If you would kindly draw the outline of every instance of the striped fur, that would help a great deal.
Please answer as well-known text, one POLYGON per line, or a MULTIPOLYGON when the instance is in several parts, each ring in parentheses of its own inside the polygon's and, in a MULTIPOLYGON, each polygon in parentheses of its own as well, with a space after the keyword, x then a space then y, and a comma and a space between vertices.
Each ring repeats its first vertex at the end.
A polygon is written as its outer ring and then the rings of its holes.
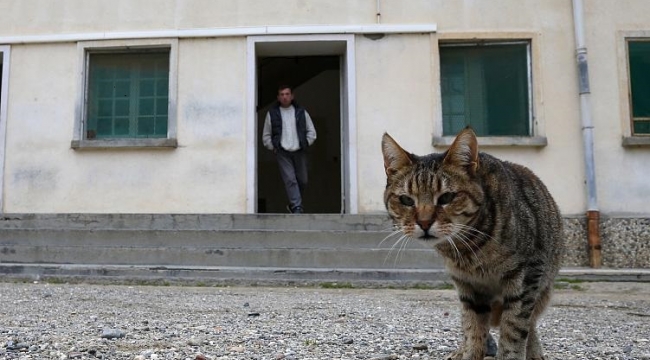
POLYGON ((479 152, 474 132, 468 128, 459 133, 447 152, 420 156, 406 152, 387 133, 383 136, 382 145, 387 181, 384 199, 387 210, 399 231, 408 239, 418 239, 434 247, 445 259, 447 269, 457 289, 462 309, 463 342, 461 347, 446 358, 456 360, 483 360, 490 326, 499 327, 500 334, 496 360, 544 359, 543 351, 536 332, 536 321, 549 302, 554 278, 557 274, 564 249, 561 218, 559 210, 544 184, 529 169, 479 152))

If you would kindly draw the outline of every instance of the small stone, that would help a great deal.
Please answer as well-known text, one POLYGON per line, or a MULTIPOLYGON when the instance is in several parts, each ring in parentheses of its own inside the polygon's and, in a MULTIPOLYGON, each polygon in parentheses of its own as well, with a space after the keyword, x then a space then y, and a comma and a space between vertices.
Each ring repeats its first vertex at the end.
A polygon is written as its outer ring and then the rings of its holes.
POLYGON ((370 360, 396 360, 400 358, 397 355, 393 354, 389 355, 385 355, 371 358, 370 360))
POLYGON ((17 343, 11 340, 7 342, 6 347, 9 350, 25 350, 29 348, 29 344, 28 344, 24 342, 19 342, 17 343))
POLYGON ((196 355, 196 356, 194 360, 207 360, 207 359, 204 355, 200 354, 196 355))
POLYGON ((354 340, 350 338, 344 338, 342 341, 343 344, 353 344, 354 340))
POLYGON ((245 348, 240 346, 236 346, 228 348, 228 351, 233 352, 239 353, 243 353, 245 350, 245 348))
POLYGON ((122 331, 118 329, 104 329, 101 335, 101 338, 112 339, 119 338, 123 338, 126 334, 122 331))
POLYGON ((200 345, 200 341, 193 337, 188 340, 187 344, 191 346, 198 346, 200 345))
POLYGON ((256 317, 260 316, 260 313, 256 312, 255 312, 248 313, 248 316, 251 317, 256 317))
POLYGON ((138 355, 134 357, 134 360, 145 360, 146 358, 142 355, 138 355))
POLYGON ((427 344, 421 343, 419 343, 415 345, 414 344, 413 349, 419 351, 428 350, 428 348, 427 344))
POLYGON ((69 352, 67 358, 70 359, 81 359, 83 357, 82 353, 78 352, 71 352, 70 354, 69 352))
POLYGON ((144 351, 140 354, 146 359, 147 358, 150 358, 153 353, 153 351, 149 349, 144 351))

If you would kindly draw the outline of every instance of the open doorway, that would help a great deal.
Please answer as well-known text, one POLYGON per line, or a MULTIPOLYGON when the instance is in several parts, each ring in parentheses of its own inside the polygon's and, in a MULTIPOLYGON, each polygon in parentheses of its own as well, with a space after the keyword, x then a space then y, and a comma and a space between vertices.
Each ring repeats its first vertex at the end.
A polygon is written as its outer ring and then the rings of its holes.
MULTIPOLYGON (((257 58, 258 139, 261 139, 265 116, 276 100, 278 85, 287 84, 294 88, 295 101, 307 110, 311 117, 317 132, 317 140, 309 149, 309 183, 303 194, 303 205, 306 213, 340 213, 342 209, 341 182, 341 111, 340 56, 332 55, 320 56, 266 56, 257 58)), ((280 176, 275 156, 258 142, 258 202, 257 207, 259 213, 286 213, 287 197, 280 176)))
POLYGON ((307 213, 357 214, 356 161, 356 119, 354 47, 354 34, 325 34, 321 35, 290 35, 252 36, 248 38, 248 108, 247 213, 286 213, 287 197, 274 155, 262 145, 262 134, 264 119, 268 110, 276 100, 278 84, 288 84, 294 87, 295 100, 309 112, 317 132, 317 140, 309 150, 309 183, 303 195, 303 204, 307 213))

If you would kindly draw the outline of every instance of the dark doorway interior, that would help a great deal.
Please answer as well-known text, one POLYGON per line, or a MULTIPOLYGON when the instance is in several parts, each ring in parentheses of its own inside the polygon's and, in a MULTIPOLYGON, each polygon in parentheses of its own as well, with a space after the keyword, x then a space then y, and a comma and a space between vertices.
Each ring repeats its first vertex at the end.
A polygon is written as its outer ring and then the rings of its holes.
POLYGON ((258 166, 257 170, 258 182, 258 213, 286 213, 287 198, 274 155, 262 145, 262 131, 266 114, 269 108, 276 101, 277 87, 281 84, 288 84, 294 87, 295 100, 309 112, 317 132, 317 140, 309 150, 309 184, 303 196, 303 202, 306 213, 342 213, 341 172, 341 88, 340 81, 341 77, 340 56, 284 56, 282 57, 261 57, 257 58, 258 90, 258 142, 258 166))

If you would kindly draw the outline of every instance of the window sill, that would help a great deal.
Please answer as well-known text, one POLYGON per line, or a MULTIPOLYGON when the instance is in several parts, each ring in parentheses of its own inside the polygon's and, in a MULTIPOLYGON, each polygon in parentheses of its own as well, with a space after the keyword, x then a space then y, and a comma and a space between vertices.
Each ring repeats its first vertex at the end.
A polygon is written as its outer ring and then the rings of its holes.
POLYGON ((177 140, 175 139, 159 138, 161 139, 113 139, 91 140, 73 140, 71 143, 71 148, 76 150, 93 149, 140 149, 163 148, 178 148, 177 140))
POLYGON ((623 137, 622 144, 622 146, 627 147, 650 147, 650 136, 630 136, 628 137, 623 137))
MULTIPOLYGON (((547 146, 547 138, 539 136, 527 137, 529 136, 488 136, 486 137, 477 137, 479 146, 486 147, 502 147, 511 146, 534 147, 543 147, 547 146)), ((432 144, 434 147, 449 146, 454 142, 455 136, 444 136, 442 137, 433 137, 432 144)))

